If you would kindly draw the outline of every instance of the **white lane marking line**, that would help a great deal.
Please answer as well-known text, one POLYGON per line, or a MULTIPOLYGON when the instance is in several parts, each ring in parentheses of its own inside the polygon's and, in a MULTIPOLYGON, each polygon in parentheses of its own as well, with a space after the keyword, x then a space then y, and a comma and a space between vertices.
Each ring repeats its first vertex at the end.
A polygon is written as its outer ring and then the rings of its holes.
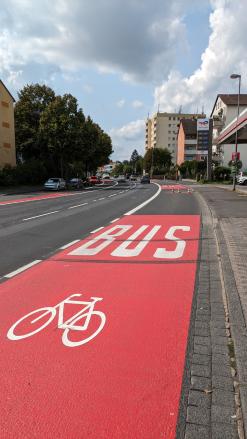
POLYGON ((121 191, 119 192, 120 194, 125 192, 126 191, 121 191))
POLYGON ((65 245, 60 247, 61 248, 58 248, 62 250, 67 248, 80 241, 78 238, 77 240, 75 240, 65 245))
POLYGON ((27 221, 33 219, 34 219, 45 216, 57 213, 60 211, 58 210, 56 211, 46 213, 31 217, 23 219, 22 221, 27 221))
POLYGON ((113 194, 107 197, 112 197, 117 195, 118 194, 113 194))
POLYGON ((91 201, 96 202, 99 200, 95 199, 91 201))
POLYGON ((103 227, 100 227, 96 229, 95 230, 90 232, 92 234, 97 232, 103 229, 105 227, 101 226, 103 227))
POLYGON ((34 261, 21 267, 18 269, 2 277, 8 278, 11 278, 20 273, 37 264, 41 262, 43 260, 34 260, 34 261))
POLYGON ((84 203, 77 205, 69 207, 68 209, 72 209, 83 206, 88 204, 88 202, 87 202, 85 203, 84 203))
POLYGON ((150 198, 144 202, 133 209, 124 214, 125 215, 131 215, 149 203, 153 200, 160 194, 161 190, 161 186, 159 184, 155 183, 154 184, 158 186, 158 189, 156 193, 150 198))
POLYGON ((106 198, 104 197, 100 198, 99 197, 98 201, 103 200, 106 198))
POLYGON ((117 218, 115 219, 111 221, 109 222, 112 223, 113 223, 119 220, 121 218, 117 218))

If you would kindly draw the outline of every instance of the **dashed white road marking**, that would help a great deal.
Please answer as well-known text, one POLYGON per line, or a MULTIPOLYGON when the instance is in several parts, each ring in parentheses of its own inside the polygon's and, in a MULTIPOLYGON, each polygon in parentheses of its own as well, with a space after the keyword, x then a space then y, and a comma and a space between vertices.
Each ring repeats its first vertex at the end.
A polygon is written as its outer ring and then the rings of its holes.
POLYGON ((2 277, 8 278, 11 278, 20 273, 37 264, 41 262, 41 260, 34 260, 34 261, 21 267, 18 269, 2 277))
POLYGON ((83 206, 88 204, 88 202, 80 204, 73 206, 72 206, 67 209, 72 209, 83 206))
POLYGON ((103 229, 105 227, 102 226, 90 232, 92 234, 97 232, 103 229))
POLYGON ((58 210, 56 211, 46 213, 31 217, 23 219, 22 221, 27 221, 41 217, 57 213, 60 211, 58 210))
POLYGON ((99 197, 98 201, 103 200, 106 198, 104 197, 100 198, 99 197))
POLYGON ((118 195, 116 194, 111 194, 113 195, 109 195, 108 197, 112 197, 118 195))
POLYGON ((115 219, 111 221, 109 222, 112 223, 113 223, 119 220, 121 218, 117 218, 115 219))
POLYGON ((79 239, 72 241, 69 243, 60 247, 61 248, 58 248, 62 250, 67 248, 80 241, 79 239))

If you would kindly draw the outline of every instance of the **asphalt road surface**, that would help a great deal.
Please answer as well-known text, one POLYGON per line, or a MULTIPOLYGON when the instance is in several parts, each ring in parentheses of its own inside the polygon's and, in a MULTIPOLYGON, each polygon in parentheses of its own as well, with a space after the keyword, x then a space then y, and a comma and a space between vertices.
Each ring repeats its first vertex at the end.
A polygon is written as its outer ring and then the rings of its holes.
POLYGON ((190 318, 199 248, 200 228, 200 208, 191 189, 182 186, 123 184, 117 187, 49 197, 45 193, 26 196, 0 197, 0 231, 1 261, 0 265, 1 337, 1 369, 4 373, 1 388, 1 437, 5 439, 14 438, 95 438, 175 439, 190 318))

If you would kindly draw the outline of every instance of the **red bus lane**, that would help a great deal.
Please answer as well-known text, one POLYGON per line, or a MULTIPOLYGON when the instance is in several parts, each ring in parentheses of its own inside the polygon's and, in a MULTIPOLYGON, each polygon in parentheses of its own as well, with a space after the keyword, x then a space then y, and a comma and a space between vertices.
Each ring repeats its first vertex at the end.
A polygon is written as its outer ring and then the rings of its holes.
POLYGON ((125 217, 44 262, 0 285, 1 301, 1 367, 3 378, 1 388, 1 438, 120 438, 147 439, 156 438, 173 439, 175 435, 196 269, 200 223, 199 216, 134 215, 125 217))

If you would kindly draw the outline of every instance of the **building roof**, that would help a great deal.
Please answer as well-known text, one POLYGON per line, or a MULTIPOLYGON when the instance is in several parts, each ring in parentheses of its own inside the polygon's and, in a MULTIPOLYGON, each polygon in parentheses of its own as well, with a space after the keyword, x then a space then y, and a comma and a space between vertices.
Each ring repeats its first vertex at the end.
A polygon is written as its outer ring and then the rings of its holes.
POLYGON ((185 135, 196 135, 197 133, 197 120, 195 119, 181 119, 181 122, 180 122, 183 127, 183 128, 185 135))
MULTIPOLYGON (((231 106, 231 105, 236 106, 238 102, 238 94, 218 94, 215 101, 211 114, 211 117, 213 113, 218 99, 220 98, 226 105, 231 106)), ((246 105, 247 107, 247 94, 240 94, 239 99, 239 104, 242 106, 246 105)))
POLYGON ((15 99, 14 98, 5 85, 0 78, 0 83, 5 89, 12 99, 14 103, 15 101, 15 99))

